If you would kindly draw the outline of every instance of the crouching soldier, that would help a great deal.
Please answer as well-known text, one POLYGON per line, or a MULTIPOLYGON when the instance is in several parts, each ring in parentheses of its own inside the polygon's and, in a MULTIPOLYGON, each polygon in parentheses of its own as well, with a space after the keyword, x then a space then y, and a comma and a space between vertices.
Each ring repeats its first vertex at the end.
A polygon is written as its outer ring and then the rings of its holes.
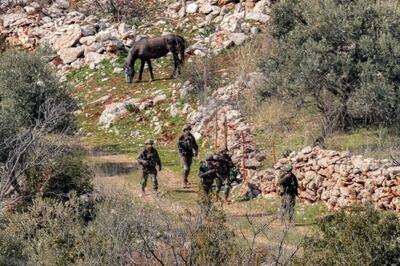
POLYGON ((143 174, 141 182, 142 195, 144 196, 145 194, 145 189, 147 184, 147 180, 150 176, 151 180, 152 178, 153 190, 156 194, 158 189, 157 171, 156 167, 158 164, 158 169, 160 172, 162 168, 161 163, 161 161, 159 155, 157 151, 153 146, 154 142, 153 140, 147 140, 145 143, 145 148, 138 158, 138 162, 142 165, 143 174))
POLYGON ((189 126, 185 126, 183 130, 184 134, 179 138, 178 143, 178 149, 183 165, 183 187, 186 188, 191 184, 188 180, 189 175, 192 162, 194 156, 197 156, 198 152, 198 146, 194 137, 191 133, 191 127, 189 126))
POLYGON ((221 190, 224 185, 224 200, 226 204, 230 204, 231 202, 229 199, 229 195, 231 187, 231 171, 234 167, 234 164, 232 160, 228 150, 227 147, 222 147, 219 151, 217 155, 215 156, 215 160, 218 162, 217 173, 216 185, 217 189, 216 194, 217 192, 217 200, 219 200, 219 193, 221 190))
POLYGON ((286 219, 287 215, 290 223, 294 220, 294 210, 296 197, 298 194, 298 182, 296 176, 292 172, 292 165, 288 165, 284 169, 283 173, 278 177, 278 183, 280 186, 280 196, 282 197, 281 210, 281 220, 283 224, 286 219))
POLYGON ((200 161, 199 175, 202 192, 203 192, 207 195, 211 192, 213 183, 215 178, 216 178, 216 166, 212 154, 207 154, 205 161, 200 161))

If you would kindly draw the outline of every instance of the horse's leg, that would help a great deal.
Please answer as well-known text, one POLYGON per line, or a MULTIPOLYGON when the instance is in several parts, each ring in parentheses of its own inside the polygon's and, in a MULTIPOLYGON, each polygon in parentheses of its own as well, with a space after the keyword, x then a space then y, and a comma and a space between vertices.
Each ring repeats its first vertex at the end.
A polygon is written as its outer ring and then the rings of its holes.
POLYGON ((175 78, 176 76, 176 71, 178 68, 178 73, 180 74, 179 62, 179 58, 177 53, 172 53, 173 55, 174 66, 174 70, 171 76, 169 77, 171 78, 175 78))
POLYGON ((148 58, 147 62, 149 69, 151 78, 150 81, 154 81, 155 80, 153 72, 153 70, 151 62, 150 58, 149 60, 148 58))
POLYGON ((138 82, 139 81, 143 80, 142 79, 143 72, 144 70, 145 62, 142 58, 141 60, 141 64, 140 69, 138 82))

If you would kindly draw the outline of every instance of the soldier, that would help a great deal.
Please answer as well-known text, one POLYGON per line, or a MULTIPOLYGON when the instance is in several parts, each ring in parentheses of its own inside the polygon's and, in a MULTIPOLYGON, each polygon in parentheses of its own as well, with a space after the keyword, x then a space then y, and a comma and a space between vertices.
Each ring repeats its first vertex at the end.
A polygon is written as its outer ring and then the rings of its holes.
POLYGON ((289 222, 293 222, 294 215, 295 199, 298 194, 298 182, 296 176, 292 172, 292 165, 288 165, 284 169, 283 173, 279 176, 278 181, 279 186, 280 184, 280 195, 282 196, 281 213, 281 220, 283 224, 285 221, 285 216, 288 214, 289 222))
POLYGON ((156 168, 157 164, 160 172, 162 168, 161 163, 161 161, 157 150, 153 147, 154 141, 150 139, 145 142, 145 148, 138 158, 138 162, 142 165, 143 175, 141 182, 142 194, 144 197, 145 193, 145 189, 147 184, 147 180, 150 176, 151 180, 152 178, 153 190, 156 194, 158 189, 157 170, 156 168))
POLYGON ((201 187, 204 193, 208 195, 211 192, 213 183, 216 178, 216 165, 212 154, 207 154, 205 161, 201 161, 200 164, 199 172, 199 176, 201 184, 201 187))
POLYGON ((183 184, 184 188, 187 188, 190 183, 188 180, 189 172, 190 174, 190 169, 192 162, 193 156, 197 156, 198 152, 198 146, 194 137, 191 133, 191 128, 190 126, 186 126, 183 128, 184 134, 179 138, 178 143, 178 148, 180 156, 182 160, 183 166, 183 184))
POLYGON ((231 177, 230 179, 231 172, 234 167, 234 163, 233 163, 230 155, 228 150, 226 146, 223 146, 215 157, 215 160, 218 162, 217 173, 218 178, 216 180, 217 192, 216 190, 217 196, 217 200, 219 200, 219 193, 224 185, 224 189, 225 203, 230 205, 231 201, 227 198, 229 198, 229 194, 231 187, 231 177))

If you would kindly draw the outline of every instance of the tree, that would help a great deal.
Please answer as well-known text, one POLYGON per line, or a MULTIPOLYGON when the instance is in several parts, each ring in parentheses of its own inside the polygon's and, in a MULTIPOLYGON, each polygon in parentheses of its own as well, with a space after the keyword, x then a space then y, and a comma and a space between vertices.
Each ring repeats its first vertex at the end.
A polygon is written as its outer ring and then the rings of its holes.
POLYGON ((314 99, 324 118, 324 136, 334 129, 348 129, 361 122, 365 125, 381 123, 385 125, 398 125, 400 121, 399 113, 400 109, 400 44, 398 40, 400 33, 400 14, 396 1, 330 0, 323 1, 313 0, 306 1, 296 0, 283 0, 273 6, 273 13, 271 23, 272 51, 260 64, 270 81, 262 91, 264 97, 275 95, 286 97, 300 96, 305 99, 310 98, 314 99))

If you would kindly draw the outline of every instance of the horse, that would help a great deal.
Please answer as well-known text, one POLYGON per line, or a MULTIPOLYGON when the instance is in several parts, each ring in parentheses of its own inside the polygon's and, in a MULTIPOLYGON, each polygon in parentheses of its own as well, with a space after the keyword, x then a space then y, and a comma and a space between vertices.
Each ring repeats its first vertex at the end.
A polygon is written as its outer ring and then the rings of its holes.
POLYGON ((135 72, 134 68, 136 60, 139 59, 141 60, 141 64, 140 68, 138 81, 141 81, 145 63, 147 62, 151 77, 150 81, 154 81, 153 69, 151 63, 151 59, 159 58, 164 56, 171 52, 173 56, 174 66, 174 70, 170 78, 174 78, 178 69, 179 76, 181 73, 181 67, 184 61, 185 46, 185 42, 184 38, 178 35, 173 34, 169 34, 163 36, 151 38, 146 38, 141 40, 134 43, 130 51, 126 60, 124 70, 127 83, 132 83, 135 72))

